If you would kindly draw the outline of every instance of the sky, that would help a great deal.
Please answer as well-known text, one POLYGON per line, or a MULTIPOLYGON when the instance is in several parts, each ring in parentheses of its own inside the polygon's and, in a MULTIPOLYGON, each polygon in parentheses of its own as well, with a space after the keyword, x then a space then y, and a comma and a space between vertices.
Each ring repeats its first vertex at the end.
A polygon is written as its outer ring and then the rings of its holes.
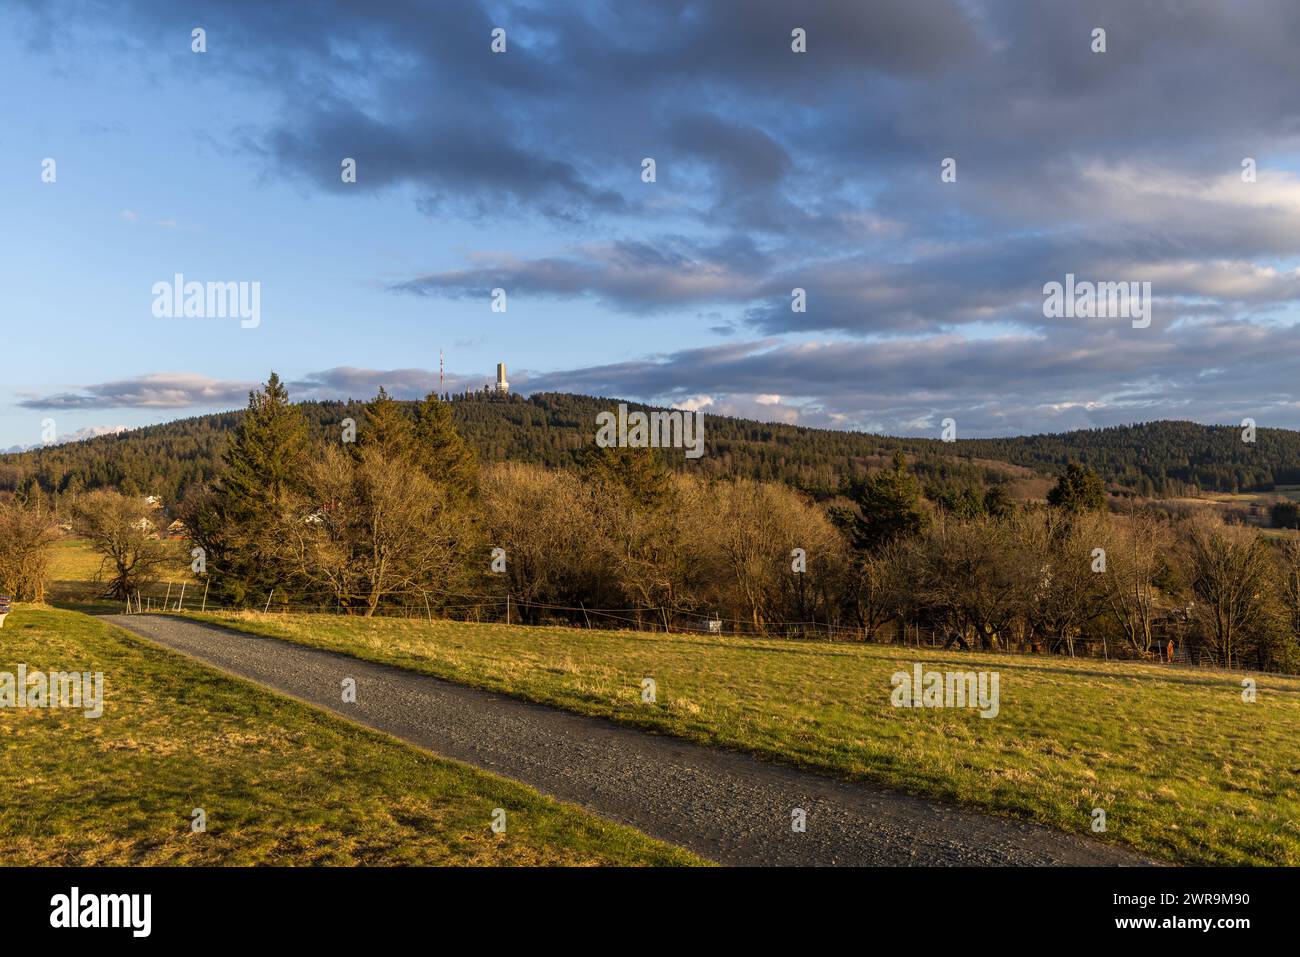
POLYGON ((439 352, 445 353, 447 390, 483 386, 505 361, 512 390, 581 392, 796 424, 937 437, 949 417, 962 437, 1039 433, 1161 419, 1300 428, 1300 105, 1300 6, 1286 0, 1055 3, 967 0, 482 3, 465 0, 292 4, 11 0, 0 8, 0 224, 0 449, 239 407, 273 369, 298 399, 421 395, 438 385, 439 352), (1045 316, 1044 285, 1078 281, 1151 283, 1151 321, 1045 316), (219 315, 158 315, 156 285, 184 281, 258 284, 257 323, 219 315), (343 160, 356 160, 356 182, 343 182, 343 160), (505 311, 493 311, 493 289, 505 290, 505 311))

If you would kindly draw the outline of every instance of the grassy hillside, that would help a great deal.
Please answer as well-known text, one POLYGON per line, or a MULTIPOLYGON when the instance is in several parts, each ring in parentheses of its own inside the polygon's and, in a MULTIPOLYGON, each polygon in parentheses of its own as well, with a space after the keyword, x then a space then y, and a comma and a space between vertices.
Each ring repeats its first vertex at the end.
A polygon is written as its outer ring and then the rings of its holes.
POLYGON ((107 701, 101 718, 87 718, 79 711, 0 708, 5 783, 0 809, 0 860, 9 865, 246 864, 397 864, 424 865, 679 864, 696 862, 692 856, 496 777, 427 754, 387 737, 210 670, 79 613, 20 607, 0 631, 0 671, 15 673, 19 662, 34 670, 104 671, 107 701), (489 823, 495 807, 508 808, 508 833, 493 834, 489 823), (191 833, 191 813, 198 806, 207 812, 207 832, 191 833))
MULTIPOLYGON (((667 456, 670 465, 717 475, 735 475, 783 481, 819 494, 828 494, 887 459, 894 449, 905 449, 924 482, 1025 483, 1033 495, 1047 488, 1043 477, 1058 473, 1068 460, 1081 460, 1095 467, 1112 486, 1141 495, 1185 495, 1201 489, 1227 492, 1268 489, 1274 484, 1300 482, 1300 432, 1261 428, 1253 445, 1241 441, 1239 428, 1168 422, 996 440, 902 439, 706 416, 707 455, 689 463, 679 455, 667 456)), ((215 477, 228 437, 243 413, 231 412, 192 418, 0 458, 0 491, 22 489, 35 479, 46 492, 110 486, 132 493, 156 493, 173 504, 188 487, 215 477)), ((452 397, 456 425, 485 462, 512 460, 567 467, 593 442, 596 412, 613 408, 619 400, 564 394, 504 397, 476 394, 452 397)), ((362 421, 359 403, 324 402, 301 404, 317 436, 335 435, 344 417, 362 421)))
POLYGON ((1042 657, 939 652, 896 646, 848 645, 445 622, 246 614, 208 617, 233 627, 378 661, 709 744, 747 750, 775 760, 1031 819, 1072 832, 1090 833, 1092 809, 1105 808, 1109 830, 1100 837, 1185 863, 1300 865, 1300 678, 1261 677, 1257 702, 1244 703, 1240 676, 1175 668, 1042 657), (890 676, 919 662, 934 670, 991 670, 1000 673, 1000 713, 990 720, 968 710, 893 708, 890 676), (647 676, 657 681, 657 702, 643 704, 640 684, 647 676))

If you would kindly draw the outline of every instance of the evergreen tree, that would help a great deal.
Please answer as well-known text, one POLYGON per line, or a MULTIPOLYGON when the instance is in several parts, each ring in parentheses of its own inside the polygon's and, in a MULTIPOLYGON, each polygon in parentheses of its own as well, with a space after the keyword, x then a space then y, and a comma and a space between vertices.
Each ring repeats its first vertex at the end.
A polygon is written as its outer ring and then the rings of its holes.
POLYGON ((1076 512, 1105 510, 1107 506, 1107 497, 1104 484, 1098 475, 1092 469, 1077 462, 1070 462, 1057 484, 1046 496, 1049 504, 1069 512, 1076 512))
POLYGON ((226 470, 222 484, 232 502, 242 505, 241 511, 255 512, 272 503, 283 501, 286 495, 298 486, 307 455, 307 427, 300 410, 289 404, 287 391, 276 373, 272 372, 263 390, 250 392, 248 408, 225 455, 226 470))
POLYGON ((366 404, 364 414, 365 421, 360 436, 360 447, 382 450, 387 457, 394 458, 406 456, 412 450, 412 434, 411 423, 401 405, 390 397, 381 385, 375 398, 366 404))
POLYGON ((995 485, 988 488, 984 495, 984 509, 989 516, 995 518, 1002 518, 1010 514, 1014 509, 1014 504, 1004 485, 995 485))
POLYGON ((670 474, 658 450, 650 448, 612 447, 605 448, 589 447, 581 458, 581 468, 588 480, 616 489, 638 505, 655 508, 668 498, 670 474))
POLYGON ((916 534, 927 525, 927 514, 922 510, 920 482, 907 470, 903 452, 895 450, 892 467, 878 473, 856 487, 852 495, 855 507, 847 516, 841 514, 840 519, 847 526, 856 549, 866 553, 873 553, 893 541, 916 534))
POLYGON ((477 457, 455 428, 450 405, 431 392, 416 409, 413 442, 413 455, 416 461, 430 477, 444 486, 455 500, 463 501, 476 493, 478 482, 478 466, 477 457))
POLYGON ((287 392, 278 376, 273 372, 262 390, 249 393, 249 406, 225 455, 226 472, 215 490, 190 503, 183 516, 193 539, 204 550, 214 596, 240 604, 261 604, 274 589, 283 587, 292 579, 282 552, 284 523, 292 520, 308 455, 307 428, 300 410, 289 404, 287 392))

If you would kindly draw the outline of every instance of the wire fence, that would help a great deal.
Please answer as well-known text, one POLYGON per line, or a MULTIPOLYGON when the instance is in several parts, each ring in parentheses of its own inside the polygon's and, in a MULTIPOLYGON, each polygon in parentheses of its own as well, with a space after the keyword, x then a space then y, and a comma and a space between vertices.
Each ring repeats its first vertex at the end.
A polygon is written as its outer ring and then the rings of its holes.
POLYGON ((719 636, 866 643, 936 650, 951 649, 972 650, 985 654, 1037 652, 1057 656, 1156 663, 1187 669, 1209 669, 1244 673, 1277 672, 1276 668, 1246 667, 1235 661, 1227 665, 1210 649, 1190 643, 1180 635, 1170 656, 1163 636, 1144 654, 1130 647, 1090 637, 1063 641, 1049 651, 1038 640, 998 641, 986 647, 970 648, 948 630, 902 621, 875 628, 833 621, 748 619, 721 616, 706 611, 667 606, 603 608, 535 601, 510 593, 465 593, 415 589, 387 593, 371 608, 356 595, 350 603, 331 590, 295 591, 295 600, 277 600, 274 590, 263 603, 233 604, 210 600, 209 581, 200 589, 187 582, 180 585, 157 584, 137 591, 124 605, 128 614, 193 612, 230 613, 257 610, 267 614, 325 614, 526 625, 551 625, 678 634, 710 634, 719 636))

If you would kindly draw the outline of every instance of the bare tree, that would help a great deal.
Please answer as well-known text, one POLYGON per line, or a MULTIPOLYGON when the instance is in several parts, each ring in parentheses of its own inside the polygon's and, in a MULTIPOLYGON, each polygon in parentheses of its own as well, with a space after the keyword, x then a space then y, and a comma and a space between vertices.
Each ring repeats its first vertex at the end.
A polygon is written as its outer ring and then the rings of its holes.
POLYGON ((1014 550, 1013 539, 1003 522, 986 519, 957 519, 941 515, 921 540, 918 591, 926 612, 946 633, 946 645, 969 646, 972 639, 979 648, 1006 646, 1013 624, 1023 613, 1038 579, 1039 570, 1014 550))
POLYGON ((1106 605, 1101 573, 1094 571, 1094 549, 1102 547, 1107 518, 1105 513, 1081 510, 1073 513, 1057 509, 1022 509, 1008 521, 1014 549, 1022 558, 1033 579, 1024 612, 1026 628, 1032 640, 1042 640, 1051 651, 1067 650, 1073 656, 1076 641, 1088 624, 1104 613, 1106 605))
POLYGON ((55 523, 51 514, 37 505, 14 501, 0 502, 0 592, 24 601, 44 602, 51 547, 55 537, 55 523))
POLYGON ((1142 655, 1149 653, 1153 643, 1153 627, 1161 612, 1162 597, 1158 582, 1164 563, 1164 557, 1172 542, 1172 532, 1163 520, 1148 512, 1136 512, 1115 518, 1107 527, 1103 537, 1106 567, 1102 580, 1108 610, 1133 650, 1142 655))
POLYGON ((1267 547, 1256 530, 1242 526, 1228 526, 1208 518, 1200 518, 1193 524, 1188 537, 1190 583, 1196 599, 1195 613, 1219 661, 1226 667, 1232 666, 1244 642, 1257 643, 1275 622, 1268 579, 1271 570, 1267 547))
POLYGON ((653 619, 661 621, 661 610, 692 608, 696 597, 689 585, 694 569, 694 557, 690 537, 699 512, 691 506, 698 487, 692 479, 668 476, 663 479, 663 493, 650 500, 631 495, 614 483, 598 480, 589 482, 592 509, 590 527, 596 538, 602 572, 615 582, 624 600, 638 608, 652 613, 653 619))
POLYGON ((329 589, 341 606, 351 613, 373 616, 383 599, 399 595, 408 597, 426 590, 442 592, 457 581, 462 565, 459 549, 468 533, 466 514, 448 507, 447 490, 403 456, 389 454, 376 444, 352 455, 331 446, 309 465, 305 478, 306 504, 280 533, 293 552, 299 572, 308 582, 329 589))
POLYGON ((500 575, 511 595, 524 602, 521 618, 537 619, 535 604, 571 606, 599 595, 594 506, 589 490, 576 474, 519 463, 503 463, 491 467, 481 476, 480 491, 488 542, 504 550, 505 570, 500 575))
POLYGON ((108 580, 104 597, 125 599, 144 585, 157 579, 160 567, 171 557, 164 543, 160 540, 153 510, 143 498, 127 496, 111 490, 101 489, 82 496, 76 506, 75 523, 80 533, 88 539, 93 549, 101 555, 101 565, 95 580, 108 580))
POLYGON ((823 510, 792 489, 778 485, 739 479, 708 484, 691 527, 699 529, 693 540, 697 555, 696 561, 710 585, 711 604, 749 622, 759 631, 775 620, 795 620, 806 623, 832 620, 832 608, 838 604, 849 560, 847 544, 823 510))
POLYGON ((880 630, 889 622, 901 617, 904 609, 910 602, 912 579, 909 573, 909 545, 900 541, 893 541, 879 547, 875 552, 857 557, 849 566, 845 591, 854 621, 862 629, 864 639, 874 642, 880 630))

